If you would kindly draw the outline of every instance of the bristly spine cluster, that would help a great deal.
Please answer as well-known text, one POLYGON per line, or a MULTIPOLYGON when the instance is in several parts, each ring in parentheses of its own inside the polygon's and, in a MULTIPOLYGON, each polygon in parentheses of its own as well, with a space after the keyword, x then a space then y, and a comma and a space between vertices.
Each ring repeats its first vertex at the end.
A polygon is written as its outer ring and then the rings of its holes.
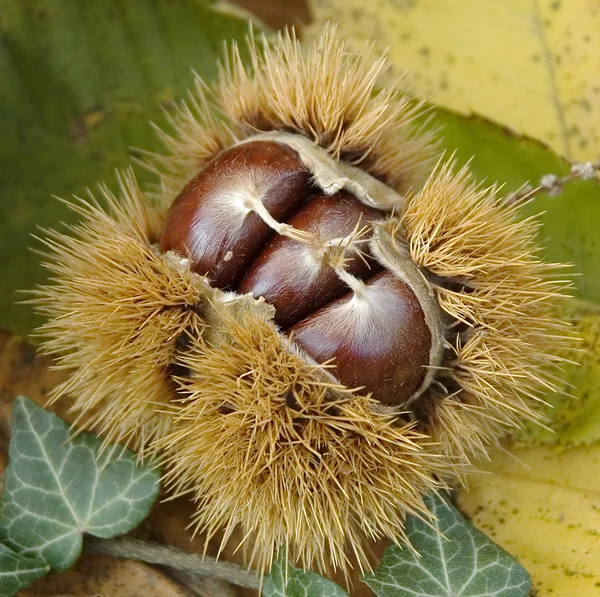
POLYGON ((222 311, 225 332, 217 342, 198 337, 179 361, 197 374, 179 379, 183 396, 173 417, 172 431, 157 442, 170 466, 165 478, 173 495, 191 492, 198 505, 194 526, 209 538, 223 531, 221 548, 240 527, 251 540, 245 548, 247 563, 268 571, 277 548, 287 544, 290 557, 306 567, 347 570, 354 562, 362 568, 368 560, 363 537, 403 539, 403 515, 422 511, 422 494, 444 487, 439 475, 451 474, 457 465, 438 454, 434 443, 412 423, 394 414, 377 413, 377 402, 337 383, 321 366, 309 363, 292 348, 293 340, 282 338, 270 321, 244 309, 233 316, 222 311))
POLYGON ((537 417, 536 402, 555 386, 556 350, 572 342, 568 327, 555 312, 568 283, 556 279, 557 267, 538 258, 536 219, 519 219, 519 206, 501 200, 494 189, 477 187, 466 168, 459 169, 451 162, 436 164, 435 140, 414 122, 420 107, 392 87, 373 93, 385 61, 350 54, 331 29, 312 47, 305 49, 288 33, 271 45, 250 44, 250 68, 246 69, 235 46, 228 56, 217 84, 210 88, 198 81, 194 94, 171 115, 173 134, 161 133, 169 155, 148 155, 147 166, 160 174, 162 187, 154 204, 141 193, 131 175, 122 178, 119 198, 104 190, 107 211, 94 201, 73 203, 82 220, 65 234, 52 231, 46 240, 53 283, 38 290, 34 303, 50 320, 40 330, 45 350, 73 373, 53 396, 69 396, 83 423, 113 440, 123 441, 147 454, 161 453, 167 466, 165 479, 173 494, 189 493, 198 503, 195 526, 209 538, 219 532, 245 546, 249 562, 267 571, 276 548, 285 544, 301 565, 328 568, 369 567, 367 540, 377 538, 402 539, 405 515, 426 512, 422 495, 465 473, 474 457, 485 453, 509 427, 537 417), (387 410, 359 390, 336 382, 334 364, 317 365, 278 330, 266 303, 211 288, 206 279, 192 272, 186 260, 171 253, 159 254, 155 245, 166 209, 183 186, 219 152, 260 132, 281 130, 307 136, 336 159, 352 163, 397 190, 405 201, 381 226, 417 266, 446 320, 444 358, 429 389, 406 407, 387 410))
POLYGON ((392 233, 407 244, 414 262, 428 274, 442 310, 454 321, 447 331, 448 346, 444 368, 437 377, 443 390, 439 395, 434 388, 427 407, 428 430, 446 453, 469 460, 474 456, 482 456, 507 426, 518 426, 526 419, 540 421, 537 403, 543 394, 556 391, 555 377, 562 358, 559 354, 564 347, 573 345, 573 337, 569 323, 558 315, 557 308, 570 284, 568 279, 557 279, 556 275, 564 266, 544 262, 539 256, 539 248, 534 241, 540 224, 536 218, 519 218, 520 205, 508 203, 498 196, 496 187, 485 188, 475 183, 467 166, 457 170, 455 162, 449 161, 439 165, 421 190, 410 197, 398 220, 389 224, 392 233))
POLYGON ((270 45, 265 38, 249 38, 250 68, 246 65, 234 43, 221 68, 218 83, 211 88, 197 78, 195 89, 169 118, 174 134, 157 130, 169 152, 169 156, 148 154, 145 166, 160 175, 163 187, 160 195, 168 201, 209 161, 225 148, 256 133, 282 130, 304 135, 328 151, 332 157, 357 165, 402 193, 423 183, 434 165, 437 142, 431 128, 417 118, 423 116, 423 105, 393 86, 384 87, 375 93, 377 81, 388 66, 385 58, 374 60, 370 51, 359 55, 351 53, 337 37, 332 26, 309 48, 301 47, 291 32, 281 34, 276 43, 270 45))
POLYGON ((51 399, 67 396, 73 397, 73 410, 86 419, 82 423, 104 436, 107 442, 122 441, 141 451, 169 430, 170 418, 162 412, 172 396, 174 384, 167 373, 173 363, 177 339, 189 331, 200 334, 204 324, 193 307, 203 300, 204 292, 189 270, 175 268, 153 250, 152 243, 160 229, 162 218, 144 198, 132 174, 128 172, 120 178, 119 199, 105 187, 101 188, 108 211, 94 197, 69 204, 81 217, 82 222, 69 228, 68 234, 50 230, 43 241, 52 256, 46 264, 53 276, 54 284, 36 290, 32 302, 48 320, 38 331, 43 351, 54 356, 58 367, 72 372, 69 378, 53 390, 51 399))

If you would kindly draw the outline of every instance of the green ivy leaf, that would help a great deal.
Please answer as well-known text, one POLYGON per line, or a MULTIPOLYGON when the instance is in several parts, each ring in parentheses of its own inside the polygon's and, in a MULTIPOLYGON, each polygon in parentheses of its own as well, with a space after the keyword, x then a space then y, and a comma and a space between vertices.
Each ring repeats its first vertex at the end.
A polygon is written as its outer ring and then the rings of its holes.
MULTIPOLYGON (((164 122, 161 109, 185 94, 193 82, 192 69, 208 81, 216 76, 218 59, 222 54, 224 40, 241 39, 248 33, 248 23, 242 19, 218 13, 207 0, 27 0, 0 0, 0 171, 3 177, 0 192, 1 233, 0 238, 0 305, 0 326, 24 334, 41 322, 28 307, 14 304, 19 299, 18 290, 30 289, 47 278, 38 257, 29 251, 38 226, 46 227, 74 221, 74 214, 51 196, 83 195, 99 181, 114 182, 114 169, 128 166, 131 146, 156 151, 160 146, 148 121, 164 122)), ((140 170, 142 182, 149 182, 150 176, 140 170)))
POLYGON ((14 552, 4 544, 0 543, 0 597, 12 597, 39 577, 44 576, 49 570, 49 566, 41 560, 25 557, 14 552))
POLYGON ((281 550, 271 569, 270 573, 264 580, 262 592, 262 597, 348 597, 347 593, 340 588, 336 583, 313 572, 296 568, 290 565, 287 561, 285 550, 281 550))
POLYGON ((92 434, 82 433, 70 439, 70 426, 54 414, 41 408, 28 398, 20 397, 15 400, 11 425, 12 435, 9 447, 9 464, 6 470, 5 487, 0 503, 0 539, 19 554, 42 559, 56 572, 71 567, 81 553, 83 532, 105 538, 123 534, 137 526, 147 515, 158 494, 160 474, 156 469, 151 469, 138 462, 134 453, 115 444, 101 451, 102 440, 92 434))
POLYGON ((515 559, 481 532, 473 527, 456 509, 443 498, 427 496, 426 502, 434 518, 429 523, 413 516, 407 519, 406 530, 414 550, 393 546, 387 549, 375 573, 363 576, 364 582, 380 597, 525 597, 530 591, 531 581, 528 573, 515 559))

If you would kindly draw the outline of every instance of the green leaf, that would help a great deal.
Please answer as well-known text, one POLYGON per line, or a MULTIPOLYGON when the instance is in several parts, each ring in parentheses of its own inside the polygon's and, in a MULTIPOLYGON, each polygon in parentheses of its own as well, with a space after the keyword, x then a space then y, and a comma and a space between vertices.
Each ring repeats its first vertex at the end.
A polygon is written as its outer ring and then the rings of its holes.
POLYGON ((272 567, 269 575, 265 577, 262 592, 262 597, 348 597, 347 593, 340 588, 336 583, 313 572, 296 568, 288 564, 284 548, 282 549, 272 567))
MULTIPOLYGON (((128 166, 131 146, 155 151, 159 146, 148 121, 162 121, 161 109, 183 95, 192 82, 192 68, 208 81, 216 77, 218 57, 222 54, 224 40, 241 39, 248 31, 247 22, 229 15, 219 14, 203 0, 27 0, 0 0, 0 171, 3 177, 0 192, 0 256, 0 305, 0 325, 18 333, 26 333, 39 322, 28 306, 15 305, 18 289, 30 289, 45 279, 46 274, 39 264, 40 258, 29 251, 37 226, 57 226, 60 221, 72 222, 75 216, 51 195, 69 197, 73 194, 81 195, 100 180, 114 181, 114 168, 128 166)), ((149 181, 149 176, 142 172, 141 181, 149 181)))
POLYGON ((14 552, 4 544, 0 543, 0 597, 11 597, 15 595, 22 589, 38 578, 45 575, 49 570, 49 566, 41 560, 25 557, 14 552))
POLYGON ((73 564, 81 554, 83 532, 105 538, 123 534, 137 526, 147 515, 158 494, 160 476, 158 470, 149 468, 138 462, 135 454, 118 445, 109 446, 100 454, 102 441, 90 433, 81 433, 70 439, 70 426, 52 413, 41 408, 28 398, 20 397, 14 401, 12 421, 12 435, 9 447, 9 463, 6 472, 4 492, 0 501, 0 539, 20 554, 44 560, 54 570, 64 570, 73 564))
POLYGON ((430 523, 413 516, 407 519, 406 530, 414 550, 406 547, 393 546, 387 549, 377 570, 372 574, 363 576, 364 582, 380 597, 506 597, 525 597, 530 591, 531 581, 527 572, 514 558, 466 521, 458 511, 443 498, 427 496, 426 502, 434 517, 430 523))

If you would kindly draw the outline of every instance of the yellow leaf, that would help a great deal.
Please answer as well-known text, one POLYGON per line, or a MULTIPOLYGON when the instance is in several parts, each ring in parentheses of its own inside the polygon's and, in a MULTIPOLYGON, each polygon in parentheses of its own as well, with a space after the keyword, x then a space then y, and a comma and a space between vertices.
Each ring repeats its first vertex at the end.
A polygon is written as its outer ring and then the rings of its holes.
POLYGON ((458 501, 460 508, 471 517, 475 525, 512 554, 516 556, 531 574, 538 597, 553 597, 562 596, 591 597, 600 595, 600 474, 600 442, 592 445, 565 450, 547 447, 522 447, 509 452, 495 452, 485 471, 472 476, 470 482, 470 492, 461 492, 458 501))
POLYGON ((371 41, 380 52, 388 48, 393 65, 391 76, 395 77, 407 69, 406 82, 417 96, 463 113, 475 112, 543 141, 568 158, 580 160, 597 160, 600 153, 600 3, 596 0, 502 0, 491 2, 474 0, 311 0, 314 22, 305 32, 307 37, 315 37, 327 21, 338 22, 341 33, 356 49, 371 41))

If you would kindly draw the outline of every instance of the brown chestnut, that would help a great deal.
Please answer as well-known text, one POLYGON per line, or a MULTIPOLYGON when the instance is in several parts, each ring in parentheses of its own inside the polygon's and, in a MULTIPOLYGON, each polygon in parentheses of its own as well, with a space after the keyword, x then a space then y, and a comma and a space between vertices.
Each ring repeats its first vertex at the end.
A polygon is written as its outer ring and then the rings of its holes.
POLYGON ((360 285, 356 291, 348 293, 300 322, 292 328, 293 340, 318 362, 322 363, 333 359, 333 374, 348 387, 364 387, 364 392, 371 392, 374 398, 387 405, 398 405, 409 399, 418 388, 425 377, 431 343, 431 333, 425 321, 423 310, 411 288, 389 272, 382 272, 360 285))
MULTIPOLYGON (((347 286, 328 262, 326 241, 347 237, 359 226, 381 218, 384 213, 362 204, 348 192, 342 191, 331 196, 321 195, 311 200, 296 212, 287 222, 295 228, 313 233, 318 244, 310 244, 277 234, 254 261, 240 284, 238 291, 242 293, 250 292, 257 298, 261 296, 276 309, 275 321, 285 329, 299 320, 347 291, 347 286)), ((372 275, 381 268, 379 264, 367 255, 368 251, 366 245, 358 245, 364 256, 351 251, 345 266, 346 271, 360 278, 372 275)))
POLYGON ((172 250, 190 258, 193 270, 208 277, 211 283, 218 288, 234 288, 243 276, 255 256, 269 240, 272 231, 252 207, 256 202, 261 203, 275 220, 282 220, 309 197, 311 175, 294 150, 282 144, 268 141, 258 141, 241 144, 225 151, 214 159, 186 185, 169 209, 159 243, 161 252, 172 250))

